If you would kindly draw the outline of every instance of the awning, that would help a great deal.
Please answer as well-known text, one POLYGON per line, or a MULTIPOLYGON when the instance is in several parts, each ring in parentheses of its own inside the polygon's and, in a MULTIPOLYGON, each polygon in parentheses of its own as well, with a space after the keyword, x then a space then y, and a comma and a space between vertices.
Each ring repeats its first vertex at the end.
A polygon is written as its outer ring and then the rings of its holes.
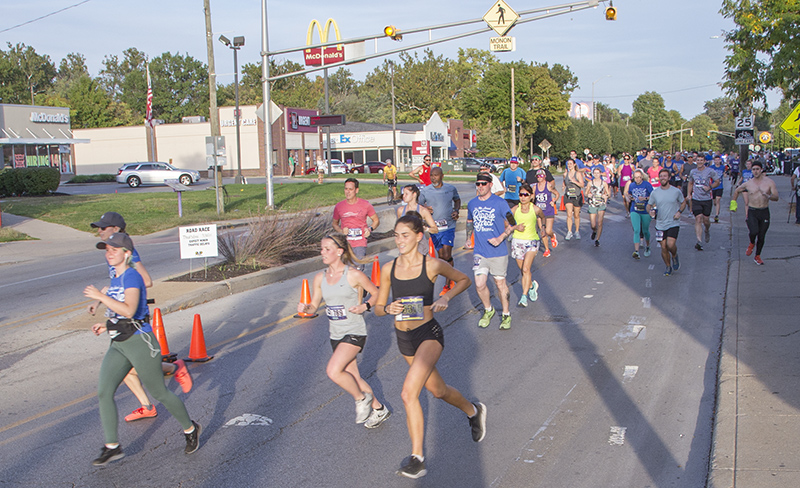
POLYGON ((90 143, 90 139, 55 138, 50 138, 46 139, 42 138, 0 138, 0 144, 11 144, 34 145, 62 145, 81 144, 90 143))
POLYGON ((456 145, 455 145, 453 140, 451 138, 450 142, 449 151, 456 151, 457 149, 456 145))

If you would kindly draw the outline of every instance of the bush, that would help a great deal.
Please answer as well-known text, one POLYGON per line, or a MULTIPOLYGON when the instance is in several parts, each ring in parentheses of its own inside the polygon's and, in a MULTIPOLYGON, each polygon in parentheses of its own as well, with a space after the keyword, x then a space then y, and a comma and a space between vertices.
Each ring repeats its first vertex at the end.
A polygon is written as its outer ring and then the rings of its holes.
POLYGON ((48 194, 56 191, 60 183, 60 173, 57 168, 47 167, 26 167, 28 168, 7 169, 0 172, 0 194, 7 196, 21 196, 25 195, 30 196, 39 196, 48 194))
POLYGON ((82 183, 112 182, 116 182, 116 175, 110 174, 97 174, 93 175, 77 175, 68 181, 67 183, 73 184, 82 183))

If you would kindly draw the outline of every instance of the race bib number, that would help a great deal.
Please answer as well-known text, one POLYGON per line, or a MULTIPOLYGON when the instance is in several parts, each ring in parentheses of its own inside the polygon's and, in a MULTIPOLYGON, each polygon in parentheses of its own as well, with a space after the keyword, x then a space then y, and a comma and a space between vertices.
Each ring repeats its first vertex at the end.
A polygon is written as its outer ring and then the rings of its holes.
POLYGON ((346 311, 343 305, 328 305, 326 308, 326 314, 329 320, 344 320, 347 318, 346 311))
POLYGON ((663 236, 664 232, 661 230, 656 230, 656 238, 657 242, 662 242, 663 240, 663 236))
POLYGON ((347 240, 360 240, 363 234, 363 233, 362 229, 358 228, 349 228, 348 231, 347 240))
POLYGON ((422 320, 424 317, 424 313, 423 296, 413 296, 411 297, 403 297, 399 300, 403 307, 403 311, 395 317, 399 321, 422 320))
POLYGON ((642 202, 638 201, 634 203, 634 210, 638 212, 645 212, 646 210, 646 202, 642 202))
POLYGON ((623 182, 627 182, 630 181, 631 177, 629 176, 623 176, 622 179, 623 182))
POLYGON ((508 191, 511 193, 516 193, 517 189, 517 185, 508 185, 508 191))
POLYGON ((439 230, 446 230, 448 226, 447 224, 447 220, 445 219, 441 220, 436 220, 435 223, 439 230))
POLYGON ((547 202, 537 202, 536 205, 543 210, 546 210, 548 205, 547 202))
POLYGON ((478 255, 474 255, 473 258, 473 270, 478 270, 480 266, 482 258, 482 256, 478 255))

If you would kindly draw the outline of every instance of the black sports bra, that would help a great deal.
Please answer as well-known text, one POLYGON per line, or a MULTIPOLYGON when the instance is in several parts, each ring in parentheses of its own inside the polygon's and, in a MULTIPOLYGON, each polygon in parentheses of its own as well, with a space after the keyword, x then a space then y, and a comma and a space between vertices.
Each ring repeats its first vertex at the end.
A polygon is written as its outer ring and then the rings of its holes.
POLYGON ((393 262, 391 273, 391 282, 392 296, 394 300, 404 297, 415 296, 423 296, 423 306, 430 306, 433 302, 434 283, 430 281, 427 275, 426 265, 427 255, 423 255, 422 269, 420 275, 415 278, 408 280, 402 280, 395 277, 396 258, 393 262))

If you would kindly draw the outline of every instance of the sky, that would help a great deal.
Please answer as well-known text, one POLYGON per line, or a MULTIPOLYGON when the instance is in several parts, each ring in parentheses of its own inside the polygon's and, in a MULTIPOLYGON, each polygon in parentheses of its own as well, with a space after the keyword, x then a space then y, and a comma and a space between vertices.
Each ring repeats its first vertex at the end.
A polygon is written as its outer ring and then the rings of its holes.
MULTIPOLYGON (((508 34, 516 38, 516 52, 496 53, 500 61, 519 61, 565 65, 578 77, 579 87, 573 94, 572 101, 591 101, 594 84, 594 99, 630 115, 634 99, 646 91, 656 91, 664 97, 666 110, 677 110, 687 120, 704 111, 704 102, 725 95, 719 84, 724 80, 725 42, 719 36, 734 25, 719 14, 720 0, 615 0, 619 20, 612 22, 604 20, 604 2, 598 7, 515 26, 508 34)), ((7 50, 7 44, 24 43, 49 56, 56 65, 71 51, 84 54, 91 76, 97 76, 107 55, 121 56, 124 50, 133 46, 153 58, 165 52, 188 54, 207 64, 203 0, 34 0, 4 4, 0 28, 0 48, 7 50)), ((279 1, 267 0, 269 45, 271 51, 304 46, 310 21, 334 18, 344 39, 378 34, 390 23, 402 30, 480 18, 495 4, 487 0, 406 0, 402 2, 375 2, 328 0, 279 1)), ((214 52, 218 83, 228 84, 233 81, 233 55, 217 38, 222 34, 228 37, 245 36, 246 42, 239 53, 240 65, 260 62, 261 32, 261 0, 211 0, 214 52)), ((433 52, 455 60, 459 47, 489 50, 489 38, 496 34, 489 32, 432 46, 433 52)), ((379 38, 377 45, 378 52, 427 40, 428 32, 405 36, 402 42, 379 38)), ((562 4, 567 2, 504 0, 516 11, 562 4)), ((376 59, 348 67, 358 81, 383 61, 376 59)), ((473 24, 464 27, 432 31, 433 39, 486 26, 473 24)), ((768 99, 769 108, 777 108, 781 97, 773 92, 768 99)), ((303 63, 300 53, 295 53, 277 57, 303 63)), ((366 54, 375 52, 375 41, 366 42, 366 54)))

